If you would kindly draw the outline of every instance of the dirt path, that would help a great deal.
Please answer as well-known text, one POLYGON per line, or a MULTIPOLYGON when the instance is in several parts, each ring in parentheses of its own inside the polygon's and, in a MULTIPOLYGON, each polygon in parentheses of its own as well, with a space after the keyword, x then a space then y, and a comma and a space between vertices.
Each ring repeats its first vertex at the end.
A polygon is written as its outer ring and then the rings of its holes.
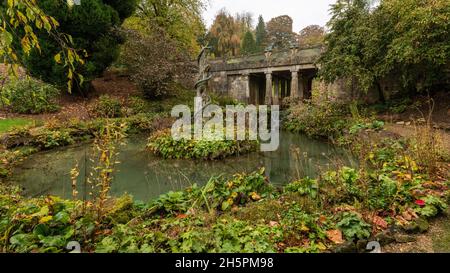
POLYGON ((383 252, 392 253, 450 253, 450 210, 447 211, 445 216, 438 217, 430 222, 430 228, 427 233, 414 236, 415 240, 414 242, 404 243, 399 243, 388 245, 383 248, 383 252))
MULTIPOLYGON (((413 136, 415 132, 416 128, 415 127, 411 125, 409 126, 390 123, 389 123, 385 125, 385 127, 387 131, 401 136, 407 138, 409 138, 413 136)), ((449 153, 450 153, 450 132, 441 130, 439 130, 439 133, 442 145, 445 150, 449 153)))

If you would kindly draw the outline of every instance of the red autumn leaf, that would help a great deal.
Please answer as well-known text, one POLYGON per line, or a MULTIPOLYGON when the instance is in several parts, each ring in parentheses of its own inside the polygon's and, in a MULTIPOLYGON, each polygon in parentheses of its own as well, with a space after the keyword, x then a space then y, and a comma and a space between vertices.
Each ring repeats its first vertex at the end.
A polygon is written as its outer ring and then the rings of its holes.
POLYGON ((327 238, 331 241, 336 244, 340 244, 344 243, 343 236, 341 231, 336 229, 337 230, 330 230, 326 232, 327 238))
POLYGON ((420 199, 418 200, 416 200, 415 203, 416 204, 422 207, 426 205, 425 201, 420 199))
POLYGON ((179 219, 184 219, 188 217, 188 215, 184 214, 179 214, 175 217, 179 219))

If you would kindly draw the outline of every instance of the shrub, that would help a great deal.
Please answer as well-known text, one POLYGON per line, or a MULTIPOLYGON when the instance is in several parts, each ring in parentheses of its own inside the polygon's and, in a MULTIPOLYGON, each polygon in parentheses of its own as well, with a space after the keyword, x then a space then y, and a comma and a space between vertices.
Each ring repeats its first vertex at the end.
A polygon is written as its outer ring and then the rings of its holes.
POLYGON ((347 113, 346 108, 342 106, 330 102, 326 102, 319 104, 313 104, 309 102, 296 104, 289 109, 289 113, 284 123, 284 126, 287 130, 300 133, 304 133, 311 137, 322 138, 328 138, 335 139, 342 135, 347 123, 344 118, 347 113))
POLYGON ((23 200, 18 193, 2 193, 0 190, 0 233, 4 234, 8 234, 4 239, 0 240, 0 247, 9 252, 34 252, 38 250, 41 252, 60 252, 66 248, 67 242, 80 239, 75 237, 78 227, 72 223, 71 215, 74 209, 75 203, 71 201, 65 201, 55 197, 48 197, 30 200, 23 200), (22 217, 14 217, 20 215, 22 217))
POLYGON ((49 149, 64 146, 66 146, 74 143, 74 139, 73 139, 68 131, 58 130, 53 131, 51 130, 43 130, 37 137, 35 141, 35 144, 40 147, 44 149, 49 149))
POLYGON ((202 208, 210 210, 215 209, 222 211, 227 211, 236 206, 241 206, 251 202, 258 201, 269 196, 275 190, 269 183, 264 175, 265 169, 260 169, 259 171, 248 173, 241 173, 233 175, 229 180, 223 177, 212 177, 206 185, 200 188, 196 184, 183 191, 175 192, 171 192, 162 195, 151 203, 151 211, 161 213, 167 215, 173 215, 185 213, 192 209, 202 208))
POLYGON ((297 193, 301 195, 308 196, 314 199, 318 196, 319 188, 318 181, 307 177, 300 180, 292 182, 284 187, 284 191, 286 192, 297 193))
POLYGON ((133 114, 139 114, 147 112, 148 106, 149 106, 146 100, 142 99, 144 98, 134 96, 134 97, 129 98, 128 103, 127 101, 128 106, 132 113, 133 114))
POLYGON ((213 103, 219 105, 219 106, 236 105, 239 103, 237 100, 231 97, 226 95, 222 95, 212 94, 211 97, 213 103))
POLYGON ((154 153, 168 159, 200 159, 209 160, 222 159, 226 157, 256 151, 258 142, 245 140, 241 141, 229 140, 219 140, 215 141, 203 140, 188 140, 184 139, 180 140, 175 140, 172 138, 170 130, 163 130, 152 135, 149 139, 147 147, 154 153))
POLYGON ((118 99, 111 97, 108 95, 102 95, 97 102, 93 107, 92 110, 93 114, 97 117, 104 118, 112 118, 121 117, 122 115, 122 104, 118 99))
POLYGON ((281 218, 280 225, 276 227, 280 231, 277 240, 283 242, 281 245, 284 249, 285 252, 296 252, 311 253, 323 251, 326 247, 323 242, 325 241, 326 236, 324 223, 321 222, 319 215, 310 214, 306 213, 302 207, 296 203, 292 203, 283 214, 279 216, 281 218))
POLYGON ((423 206, 417 206, 419 207, 415 210, 421 215, 427 217, 433 217, 445 211, 448 207, 448 205, 440 198, 432 195, 428 195, 422 200, 424 204, 423 206))
POLYGON ((370 235, 370 231, 371 225, 367 224, 361 217, 361 216, 354 212, 345 212, 339 216, 341 220, 336 225, 343 233, 348 240, 361 239, 367 239, 370 235))
POLYGON ((213 227, 213 232, 215 240, 215 252, 224 253, 270 253, 275 252, 274 244, 271 242, 270 233, 270 229, 266 226, 259 225, 253 228, 248 222, 235 220, 230 222, 218 223, 213 227))
POLYGON ((59 90, 52 86, 53 85, 46 84, 31 78, 26 78, 12 81, 5 86, 7 103, 8 101, 12 111, 21 114, 38 114, 48 112, 54 112, 60 108, 56 103, 56 99, 59 94, 59 90))
POLYGON ((141 34, 131 30, 126 33, 128 38, 121 57, 122 61, 128 68, 133 82, 137 84, 146 98, 157 98, 166 97, 169 95, 173 95, 176 88, 175 77, 181 78, 192 70, 190 67, 190 59, 188 55, 180 49, 180 45, 175 41, 160 31, 155 31, 149 34, 141 34))
POLYGON ((362 130, 373 130, 377 131, 382 129, 384 126, 384 122, 375 120, 370 123, 356 123, 349 128, 349 133, 352 134, 356 134, 358 133, 362 130))
POLYGON ((203 189, 202 194, 207 196, 203 199, 207 202, 206 206, 224 211, 230 210, 234 206, 244 205, 253 201, 258 201, 269 196, 273 191, 273 187, 268 182, 264 175, 265 169, 260 169, 259 171, 247 174, 248 173, 235 174, 232 178, 228 180, 217 178, 213 178, 203 189))

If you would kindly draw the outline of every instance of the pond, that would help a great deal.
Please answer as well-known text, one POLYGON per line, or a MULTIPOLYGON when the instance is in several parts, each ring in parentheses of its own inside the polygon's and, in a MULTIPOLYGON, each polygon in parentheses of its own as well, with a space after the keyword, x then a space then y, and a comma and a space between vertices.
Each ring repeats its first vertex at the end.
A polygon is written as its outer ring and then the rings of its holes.
MULTIPOLYGON (((290 182, 297 178, 306 176, 315 177, 319 172, 335 168, 337 164, 356 165, 356 163, 348 153, 328 143, 310 139, 305 136, 286 132, 281 132, 279 149, 275 152, 259 153, 253 153, 218 161, 170 160, 166 160, 155 156, 145 149, 147 137, 142 135, 129 138, 124 146, 120 148, 119 163, 115 172, 111 192, 112 196, 120 196, 126 193, 130 194, 137 200, 146 202, 157 197, 161 194, 186 188, 195 183, 200 186, 206 184, 211 176, 224 175, 229 175, 239 172, 252 172, 264 167, 271 182, 279 187, 290 182)), ((22 187, 26 196, 54 195, 66 198, 71 198, 71 185, 70 170, 79 164, 80 175, 78 179, 78 190, 81 196, 86 194, 85 171, 89 172, 89 160, 92 144, 84 144, 78 146, 38 153, 31 156, 15 169, 12 180, 22 187)))

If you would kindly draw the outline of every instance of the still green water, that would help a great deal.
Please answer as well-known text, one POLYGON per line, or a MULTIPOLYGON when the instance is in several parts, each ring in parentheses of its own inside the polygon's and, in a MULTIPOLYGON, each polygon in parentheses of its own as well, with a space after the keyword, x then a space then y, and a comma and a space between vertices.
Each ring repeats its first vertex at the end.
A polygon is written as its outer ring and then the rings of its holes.
MULTIPOLYGON (((165 160, 155 156, 145 149, 147 137, 143 136, 136 136, 127 140, 126 145, 120 148, 119 164, 115 173, 110 195, 119 196, 125 193, 131 194, 136 200, 147 201, 157 197, 161 194, 171 191, 184 189, 192 184, 205 185, 211 176, 222 175, 229 175, 239 172, 251 172, 265 166, 266 174, 272 183, 279 186, 289 183, 299 177, 309 176, 314 177, 321 171, 335 168, 337 164, 357 165, 346 152, 327 143, 310 139, 305 136, 285 132, 281 132, 279 149, 275 152, 257 153, 248 154, 219 161, 165 160)), ((91 144, 84 145, 34 154, 15 170, 13 180, 21 186, 27 196, 54 195, 66 198, 71 198, 71 184, 70 171, 78 162, 80 173, 78 184, 78 190, 82 197, 85 193, 85 169, 89 170, 89 156, 91 152, 91 144)))

